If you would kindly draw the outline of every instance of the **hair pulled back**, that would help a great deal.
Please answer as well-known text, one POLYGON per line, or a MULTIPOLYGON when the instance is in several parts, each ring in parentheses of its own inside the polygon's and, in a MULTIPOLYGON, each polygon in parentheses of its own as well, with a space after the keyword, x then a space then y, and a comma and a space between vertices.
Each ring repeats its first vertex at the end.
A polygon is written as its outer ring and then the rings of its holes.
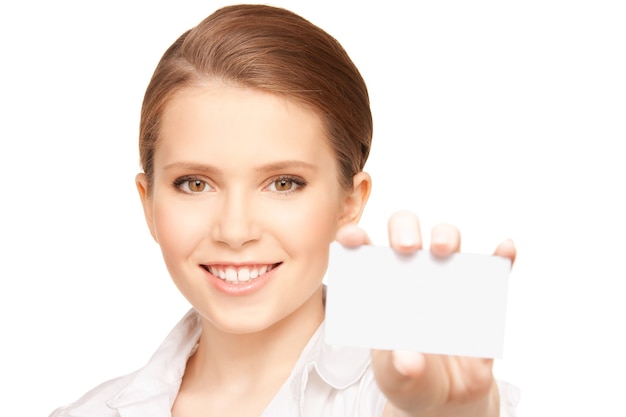
POLYGON ((141 113, 139 146, 141 165, 147 177, 149 190, 153 181, 153 161, 159 134, 159 123, 165 108, 174 94, 182 88, 201 84, 203 80, 215 78, 243 87, 255 88, 293 100, 312 109, 321 117, 327 138, 337 157, 342 185, 350 190, 353 176, 363 169, 369 153, 373 128, 367 88, 358 70, 345 51, 333 37, 303 18, 285 9, 261 5, 237 5, 219 9, 194 28, 181 35, 168 49, 160 60, 145 93, 141 113))

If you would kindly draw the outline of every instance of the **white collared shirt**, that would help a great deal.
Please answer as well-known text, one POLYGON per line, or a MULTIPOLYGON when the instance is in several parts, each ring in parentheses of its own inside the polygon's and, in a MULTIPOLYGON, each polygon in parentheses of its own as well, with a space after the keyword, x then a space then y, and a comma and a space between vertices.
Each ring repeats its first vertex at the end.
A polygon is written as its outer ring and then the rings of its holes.
MULTIPOLYGON (((324 326, 323 322, 304 349, 291 374, 260 417, 288 416, 313 417, 381 417, 387 400, 376 385, 368 349, 333 347, 324 343, 323 336, 324 326)), ((178 393, 188 358, 195 352, 201 331, 200 316, 192 308, 170 333, 146 365, 134 373, 108 381, 90 391, 73 404, 55 410, 49 417, 171 417, 171 409, 178 393)), ((514 417, 519 395, 517 388, 498 380, 500 393, 501 417, 514 417)))

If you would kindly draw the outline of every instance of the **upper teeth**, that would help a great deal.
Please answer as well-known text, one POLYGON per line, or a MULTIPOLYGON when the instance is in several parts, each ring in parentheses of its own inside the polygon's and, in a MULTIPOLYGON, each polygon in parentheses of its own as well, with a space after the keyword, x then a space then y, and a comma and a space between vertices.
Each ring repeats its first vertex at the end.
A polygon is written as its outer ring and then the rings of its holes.
POLYGON ((273 265, 264 265, 262 266, 250 266, 236 267, 230 266, 226 267, 216 266, 208 266, 209 272, 213 275, 229 282, 244 282, 261 276, 272 269, 273 265))

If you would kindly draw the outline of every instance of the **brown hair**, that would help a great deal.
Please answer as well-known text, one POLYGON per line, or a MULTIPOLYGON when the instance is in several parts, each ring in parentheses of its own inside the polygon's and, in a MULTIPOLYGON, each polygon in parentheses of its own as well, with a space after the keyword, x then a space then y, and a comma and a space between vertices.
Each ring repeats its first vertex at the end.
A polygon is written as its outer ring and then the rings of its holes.
POLYGON ((219 9, 194 28, 184 33, 170 46, 161 59, 146 90, 141 112, 140 133, 140 158, 150 191, 153 178, 153 160, 159 132, 159 121, 168 102, 175 93, 184 87, 201 83, 204 78, 215 77, 239 86, 250 87, 287 97, 313 109, 322 117, 327 136, 339 162, 341 183, 348 189, 352 188, 352 177, 362 170, 369 153, 373 128, 367 88, 357 68, 337 41, 321 29, 299 16, 284 9, 260 5, 237 5, 219 9))

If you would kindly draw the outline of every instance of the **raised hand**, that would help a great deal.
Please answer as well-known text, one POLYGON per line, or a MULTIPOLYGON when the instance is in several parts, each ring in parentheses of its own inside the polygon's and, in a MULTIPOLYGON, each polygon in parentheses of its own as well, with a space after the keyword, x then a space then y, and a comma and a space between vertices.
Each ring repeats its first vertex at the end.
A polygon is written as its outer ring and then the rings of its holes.
MULTIPOLYGON (((494 417, 499 415, 499 400, 497 387, 492 371, 493 359, 425 354, 413 352, 373 350, 372 355, 373 367, 378 385, 389 401, 385 410, 384 416, 402 417, 406 416, 435 417, 494 417)), ((390 247, 401 253, 409 254, 422 248, 422 238, 418 219, 414 214, 405 211, 394 214, 390 219, 388 225, 390 247)), ((430 251, 437 256, 446 257, 461 250, 461 238, 459 230, 454 226, 442 224, 434 227, 431 234, 430 251)), ((363 230, 354 225, 348 225, 338 230, 337 241, 343 245, 353 247, 371 243, 368 236, 363 230)), ((497 246, 493 254, 515 260, 516 250, 512 240, 506 240, 497 246)), ((409 327, 404 331, 412 331, 409 327)))

